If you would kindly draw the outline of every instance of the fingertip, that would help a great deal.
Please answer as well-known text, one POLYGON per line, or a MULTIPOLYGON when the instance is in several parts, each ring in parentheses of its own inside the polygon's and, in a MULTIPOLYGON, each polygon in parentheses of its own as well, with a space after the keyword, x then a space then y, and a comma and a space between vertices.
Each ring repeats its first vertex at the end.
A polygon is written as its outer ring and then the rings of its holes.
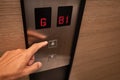
POLYGON ((46 46, 48 43, 48 41, 44 41, 37 44, 41 47, 42 47, 46 46))
POLYGON ((49 41, 44 41, 44 45, 45 43, 47 46, 48 42, 49 41))
POLYGON ((38 68, 41 68, 42 67, 42 63, 40 62, 36 62, 38 68))

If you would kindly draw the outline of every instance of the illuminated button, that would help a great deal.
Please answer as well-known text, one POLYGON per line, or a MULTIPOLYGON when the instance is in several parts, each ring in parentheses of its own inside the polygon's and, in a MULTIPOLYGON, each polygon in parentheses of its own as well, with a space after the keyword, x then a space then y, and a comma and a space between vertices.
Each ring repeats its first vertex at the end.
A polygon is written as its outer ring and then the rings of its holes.
POLYGON ((70 25, 71 23, 71 19, 73 6, 62 6, 58 8, 58 12, 57 21, 57 25, 58 27, 70 25))
POLYGON ((51 7, 46 7, 48 8, 35 8, 35 19, 36 29, 50 28, 51 26, 51 7))
POLYGON ((48 48, 52 48, 57 47, 57 40, 50 40, 48 44, 48 48))

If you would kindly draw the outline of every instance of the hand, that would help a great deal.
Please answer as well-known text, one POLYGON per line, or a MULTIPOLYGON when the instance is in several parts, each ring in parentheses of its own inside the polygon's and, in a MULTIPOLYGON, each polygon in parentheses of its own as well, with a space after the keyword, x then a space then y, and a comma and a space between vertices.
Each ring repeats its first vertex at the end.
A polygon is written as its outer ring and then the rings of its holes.
POLYGON ((37 32, 38 31, 31 30, 27 30, 28 42, 29 45, 31 45, 36 42, 39 42, 40 40, 44 40, 48 37, 42 34, 37 32))
POLYGON ((34 62, 34 57, 33 57, 36 52, 41 48, 47 45, 49 43, 46 41, 44 42, 36 43, 31 46, 30 48, 26 49, 19 49, 5 52, 4 54, 0 59, 0 80, 14 80, 18 78, 20 78, 24 76, 28 75, 39 69, 42 65, 40 62, 34 62))

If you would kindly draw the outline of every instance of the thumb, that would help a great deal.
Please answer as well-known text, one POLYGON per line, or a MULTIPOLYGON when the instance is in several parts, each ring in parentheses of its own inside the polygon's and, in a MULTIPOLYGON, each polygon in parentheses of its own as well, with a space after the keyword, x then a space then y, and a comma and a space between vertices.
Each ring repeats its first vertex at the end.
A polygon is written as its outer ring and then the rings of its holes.
POLYGON ((40 68, 41 68, 42 64, 39 62, 35 62, 34 64, 30 66, 25 68, 23 72, 24 77, 26 75, 28 75, 36 71, 40 68))

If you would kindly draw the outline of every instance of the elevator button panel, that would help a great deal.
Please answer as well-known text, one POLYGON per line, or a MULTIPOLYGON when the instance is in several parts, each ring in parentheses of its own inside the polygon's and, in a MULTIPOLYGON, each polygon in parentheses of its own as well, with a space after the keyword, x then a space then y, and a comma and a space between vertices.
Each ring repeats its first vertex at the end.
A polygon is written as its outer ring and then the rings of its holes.
MULTIPOLYGON (((76 26, 78 18, 80 5, 81 0, 22 0, 24 4, 25 19, 25 28, 27 37, 26 40, 26 44, 29 48, 31 45, 31 44, 44 41, 48 41, 48 45, 45 47, 39 50, 35 55, 36 62, 37 61, 43 62, 42 63, 43 65, 41 69, 36 72, 41 72, 61 67, 70 65, 71 55, 72 54, 74 54, 70 51, 72 51, 73 44, 76 31, 76 26), (31 36, 26 32, 30 31, 32 36, 31 36), (36 33, 38 34, 35 34, 36 33)), ((78 25, 77 27, 79 27, 78 25)))

